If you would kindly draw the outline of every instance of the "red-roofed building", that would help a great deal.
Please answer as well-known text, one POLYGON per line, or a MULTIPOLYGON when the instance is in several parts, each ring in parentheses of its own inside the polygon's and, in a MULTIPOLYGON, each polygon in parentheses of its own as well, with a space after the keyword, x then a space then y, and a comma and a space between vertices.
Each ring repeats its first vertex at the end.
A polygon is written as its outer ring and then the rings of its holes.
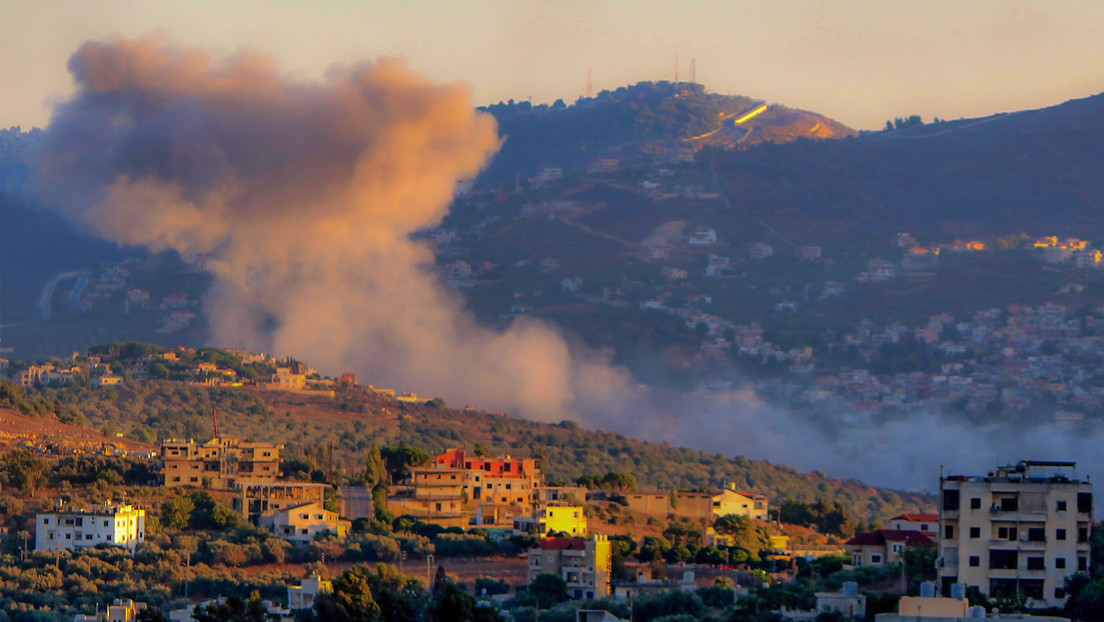
POLYGON ((912 547, 935 547, 936 545, 932 538, 922 532, 913 530, 878 530, 873 532, 859 534, 844 544, 845 552, 851 555, 853 567, 875 566, 900 562, 906 549, 912 547))
POLYGON ((516 459, 508 456, 500 458, 485 458, 474 456, 467 456, 465 450, 461 448, 449 450, 435 457, 435 469, 461 469, 469 472, 468 483, 470 499, 483 504, 529 508, 533 503, 534 489, 541 484, 541 477, 534 458, 516 459))
POLYGON ((611 550, 609 541, 605 535, 592 535, 589 539, 579 538, 554 537, 541 540, 528 551, 528 560, 527 579, 530 584, 540 574, 553 574, 559 576, 565 581, 568 596, 575 599, 595 599, 607 597, 610 593, 609 584, 611 561, 611 550))
POLYGON ((909 531, 912 530, 919 531, 934 539, 938 536, 938 530, 939 518, 938 514, 908 513, 893 517, 890 521, 889 528, 895 530, 909 531))

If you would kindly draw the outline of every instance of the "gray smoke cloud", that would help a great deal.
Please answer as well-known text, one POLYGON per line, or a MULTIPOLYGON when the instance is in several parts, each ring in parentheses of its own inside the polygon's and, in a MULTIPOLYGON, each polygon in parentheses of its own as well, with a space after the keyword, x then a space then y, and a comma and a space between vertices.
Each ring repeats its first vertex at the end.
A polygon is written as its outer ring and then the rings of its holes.
POLYGON ((351 369, 379 384, 432 392, 443 397, 551 421, 569 416, 596 391, 605 397, 628 385, 625 373, 571 349, 553 328, 525 318, 501 333, 480 327, 435 275, 431 250, 410 238, 410 233, 438 224, 447 212, 457 179, 475 176, 500 146, 494 118, 474 112, 466 85, 436 85, 410 72, 400 60, 384 59, 331 69, 321 82, 298 82, 284 77, 272 58, 247 50, 224 59, 155 36, 86 43, 69 59, 77 94, 55 109, 38 165, 45 201, 84 227, 120 244, 206 255, 215 282, 205 301, 215 343, 296 356, 331 374, 351 369))

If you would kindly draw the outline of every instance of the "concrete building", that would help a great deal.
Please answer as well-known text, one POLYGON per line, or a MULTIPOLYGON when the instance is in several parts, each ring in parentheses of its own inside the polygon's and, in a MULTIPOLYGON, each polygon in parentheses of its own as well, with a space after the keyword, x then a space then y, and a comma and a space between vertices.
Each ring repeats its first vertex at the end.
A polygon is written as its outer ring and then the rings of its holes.
POLYGON ((538 575, 546 573, 559 575, 566 583, 568 596, 575 599, 599 599, 610 595, 610 582, 611 546, 605 535, 593 535, 589 539, 556 537, 543 539, 528 551, 527 570, 527 579, 530 584, 538 575))
POLYGON ((288 586, 287 591, 288 610, 292 610, 313 609, 315 598, 320 594, 333 592, 332 581, 322 579, 316 575, 301 581, 301 586, 288 586))
POLYGON ((276 536, 284 540, 306 542, 313 540, 317 534, 328 533, 344 538, 352 526, 350 521, 340 519, 336 513, 325 509, 320 502, 313 502, 277 510, 260 518, 260 526, 270 528, 276 536))
POLYGON ((106 606, 104 611, 99 611, 95 614, 90 615, 86 614, 76 614, 74 617, 74 622, 133 622, 136 618, 139 612, 147 609, 148 605, 143 602, 138 602, 128 599, 115 599, 113 603, 106 606))
POLYGON ((889 529, 893 530, 910 531, 919 531, 932 538, 938 537, 937 528, 938 530, 939 514, 934 514, 906 513, 891 518, 889 522, 889 529))
POLYGON ((87 509, 72 509, 38 513, 35 520, 35 549, 43 551, 70 551, 77 548, 108 544, 134 550, 145 538, 145 510, 128 505, 105 505, 87 509))
POLYGON ((847 554, 851 557, 852 565, 857 567, 868 566, 877 566, 901 562, 905 551, 910 548, 923 547, 935 547, 936 543, 925 533, 918 531, 892 530, 877 530, 873 532, 859 534, 845 543, 844 547, 847 554))
POLYGON ((258 525, 262 516, 274 511, 312 502, 323 502, 328 485, 320 483, 259 481, 240 479, 235 482, 236 493, 232 501, 232 509, 240 513, 253 525, 258 525))
POLYGON ((467 527, 470 518, 465 511, 465 501, 469 498, 467 491, 469 471, 462 469, 440 468, 412 469, 412 486, 397 488, 395 493, 387 498, 388 509, 397 516, 407 515, 418 521, 435 524, 445 527, 467 527))
POLYGON ((160 450, 162 484, 167 488, 192 486, 224 490, 234 489, 239 480, 251 482, 274 482, 280 474, 280 450, 282 446, 269 443, 245 442, 233 437, 216 437, 200 445, 193 441, 164 441, 160 450))
POLYGON ((717 492, 646 491, 624 493, 630 511, 643 514, 662 517, 672 514, 682 518, 693 520, 712 520, 718 517, 730 514, 748 517, 767 521, 768 501, 765 496, 754 493, 737 491, 733 483, 727 487, 717 492))
POLYGON ((944 593, 957 581, 976 588, 989 597, 1018 592, 1028 597, 1033 606, 1055 607, 1065 604, 1064 579, 1078 571, 1087 571, 1089 563, 1089 532, 1093 516, 1092 488, 1088 482, 1076 479, 1074 462, 1020 461, 1017 465, 999 467, 987 476, 968 476, 956 475, 941 477, 940 552, 941 567, 939 573, 944 593))

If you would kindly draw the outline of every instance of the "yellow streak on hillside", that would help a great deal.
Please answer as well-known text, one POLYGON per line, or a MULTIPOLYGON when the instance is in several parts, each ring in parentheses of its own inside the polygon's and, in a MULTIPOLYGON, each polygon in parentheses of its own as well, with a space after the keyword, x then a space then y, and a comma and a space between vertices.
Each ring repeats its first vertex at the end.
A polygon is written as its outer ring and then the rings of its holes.
POLYGON ((763 104, 734 120, 734 124, 742 124, 758 116, 767 110, 768 106, 767 104, 763 104))

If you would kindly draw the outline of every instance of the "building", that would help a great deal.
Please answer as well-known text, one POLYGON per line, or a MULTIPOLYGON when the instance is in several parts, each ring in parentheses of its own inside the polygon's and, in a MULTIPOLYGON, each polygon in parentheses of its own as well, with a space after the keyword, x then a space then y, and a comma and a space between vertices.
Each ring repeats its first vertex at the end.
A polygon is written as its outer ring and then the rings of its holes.
POLYGON ((374 500, 371 488, 363 486, 339 485, 338 490, 338 500, 340 508, 340 514, 345 517, 354 520, 362 518, 370 520, 374 518, 374 500))
POLYGON ((435 524, 445 527, 467 527, 470 518, 465 511, 465 502, 469 497, 467 491, 469 484, 469 471, 465 469, 443 468, 412 469, 412 486, 397 488, 395 493, 387 498, 388 510, 397 516, 407 515, 418 521, 435 524))
POLYGON ((287 591, 287 609, 292 610, 313 609, 316 596, 323 593, 332 593, 333 590, 331 581, 322 579, 316 575, 303 580, 300 586, 288 586, 287 591))
POLYGON ((730 483, 728 487, 716 492, 648 491, 624 493, 630 511, 653 516, 665 517, 670 514, 693 520, 711 520, 724 515, 733 514, 767 521, 768 501, 765 496, 754 493, 737 491, 734 484, 730 483))
POLYGON ((559 576, 565 581, 569 597, 576 599, 597 599, 610 596, 610 582, 611 546, 605 535, 593 535, 589 539, 556 537, 543 539, 528 551, 527 568, 527 579, 530 584, 538 575, 547 573, 559 576))
POLYGON ((351 526, 350 521, 339 519, 337 513, 327 510, 317 501, 274 511, 261 517, 260 526, 270 528, 279 538, 290 541, 304 542, 313 540, 317 535, 327 533, 342 537, 346 537, 351 526))
POLYGON ((859 594, 857 583, 853 582, 845 582, 841 592, 821 592, 815 593, 815 612, 819 615, 835 612, 842 614, 844 618, 849 620, 866 619, 866 595, 859 594))
POLYGON ((35 520, 35 549, 42 551, 70 551, 77 548, 108 544, 134 550, 145 538, 145 510, 128 505, 105 505, 87 509, 72 509, 38 513, 35 520))
POLYGON ((497 458, 470 456, 462 448, 449 450, 435 457, 435 467, 447 469, 464 470, 471 473, 464 486, 469 500, 483 504, 489 504, 524 507, 532 507, 534 499, 534 490, 541 484, 542 478, 533 458, 513 458, 509 456, 497 458))
POLYGON ((932 538, 920 531, 904 530, 878 530, 873 532, 859 534, 844 544, 845 552, 852 558, 852 565, 857 567, 868 566, 876 566, 901 562, 905 551, 909 548, 920 547, 935 547, 936 543, 932 538))
POLYGON ((148 605, 144 602, 138 602, 128 599, 115 599, 113 603, 107 606, 103 612, 98 611, 94 615, 78 614, 74 616, 74 622, 133 622, 136 618, 139 612, 146 609, 148 605))
POLYGON ((586 536, 588 528, 587 518, 583 506, 547 506, 534 511, 531 516, 520 516, 513 519, 514 529, 519 532, 546 535, 550 533, 563 533, 573 536, 586 536))
POLYGON ((939 514, 929 514, 908 513, 892 517, 889 522, 889 529, 893 530, 910 531, 919 531, 934 539, 938 536, 937 532, 939 520, 939 514))
POLYGON ((320 483, 256 481, 240 479, 235 482, 236 493, 232 501, 232 509, 243 515, 251 524, 258 525, 262 516, 274 511, 312 502, 323 502, 328 485, 320 483))
POLYGON ((1020 461, 1017 465, 999 467, 987 476, 941 476, 940 549, 941 568, 939 573, 944 593, 957 581, 975 587, 988 597, 1019 592, 1029 598, 1033 606, 1059 607, 1065 603, 1064 579, 1078 571, 1087 571, 1089 564, 1089 532, 1093 516, 1092 488, 1089 482, 1076 479, 1074 462, 1020 461))
POLYGON ((239 480, 253 482, 274 482, 280 474, 280 450, 282 446, 268 443, 244 442, 236 437, 216 437, 200 445, 193 441, 167 441, 162 443, 160 451, 162 484, 167 488, 190 486, 227 490, 234 489, 239 480))

